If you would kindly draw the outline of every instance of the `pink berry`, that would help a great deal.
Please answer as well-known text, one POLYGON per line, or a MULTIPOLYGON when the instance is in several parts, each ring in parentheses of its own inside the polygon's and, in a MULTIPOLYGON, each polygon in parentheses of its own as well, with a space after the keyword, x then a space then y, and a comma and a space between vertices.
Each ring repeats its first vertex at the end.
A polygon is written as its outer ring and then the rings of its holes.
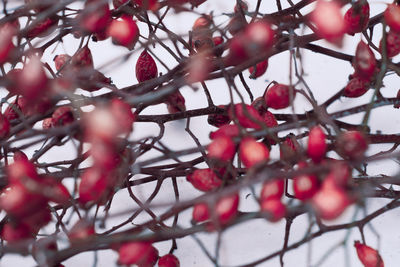
POLYGON ((139 266, 144 263, 146 262, 148 257, 151 256, 153 250, 153 246, 148 242, 130 242, 122 244, 119 248, 118 251, 119 256, 118 263, 122 265, 131 265, 135 264, 139 266))
POLYGON ((238 126, 234 125, 222 125, 217 131, 213 132, 210 133, 210 139, 214 139, 223 136, 227 136, 233 138, 238 136, 239 134, 239 130, 238 126))
POLYGON ((370 15, 370 8, 368 2, 364 0, 361 0, 354 3, 353 6, 348 9, 344 16, 344 18, 346 25, 346 31, 349 35, 353 35, 362 31, 365 30, 368 24, 370 15))

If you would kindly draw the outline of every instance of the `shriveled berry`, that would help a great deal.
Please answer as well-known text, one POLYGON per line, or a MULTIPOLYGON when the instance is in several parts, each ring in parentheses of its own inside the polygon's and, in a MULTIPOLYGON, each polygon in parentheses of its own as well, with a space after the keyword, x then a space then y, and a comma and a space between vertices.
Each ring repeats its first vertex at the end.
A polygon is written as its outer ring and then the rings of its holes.
POLYGON ((359 77, 355 77, 349 81, 344 90, 343 95, 347 97, 354 98, 359 97, 363 95, 368 91, 370 84, 369 82, 359 77))
POLYGON ((372 51, 368 45, 362 41, 361 40, 357 46, 355 56, 353 61, 353 65, 355 69, 357 76, 366 80, 371 80, 372 77, 376 69, 376 60, 374 55, 372 51))
POLYGON ((217 107, 224 110, 224 112, 223 113, 213 114, 208 115, 208 116, 207 120, 208 124, 212 125, 216 127, 220 127, 229 123, 230 123, 231 119, 227 113, 226 110, 226 106, 222 105, 220 105, 217 107))
POLYGON ((263 117, 263 119, 265 123, 266 126, 270 128, 278 126, 278 123, 274 115, 274 114, 269 111, 266 111, 263 117))
POLYGON ((8 137, 10 130, 10 124, 8 119, 7 118, 7 117, 0 113, 0 139, 2 139, 8 137))
POLYGON ((62 54, 55 56, 53 60, 54 61, 56 70, 59 71, 62 69, 64 69, 67 63, 71 63, 70 62, 72 58, 72 57, 66 54, 62 54))
MULTIPOLYGON (((386 49, 387 57, 391 58, 399 54, 400 52, 400 32, 395 32, 397 31, 390 30, 386 35, 386 49)), ((381 40, 380 44, 379 49, 381 53, 383 53, 382 42, 381 40)))
POLYGON ((52 16, 54 17, 49 17, 42 19, 38 22, 34 20, 33 22, 35 26, 27 28, 29 29, 26 35, 27 38, 44 37, 50 34, 56 27, 58 23, 59 19, 57 16, 52 16))
POLYGON ((239 150, 240 150, 239 155, 239 156, 245 167, 250 168, 255 165, 261 162, 265 162, 269 160, 269 151, 267 147, 262 143, 258 142, 253 138, 252 137, 248 137, 241 140, 239 150))
POLYGON ((206 168, 208 169, 200 169, 196 170, 191 174, 187 175, 187 180, 197 189, 204 192, 210 191, 215 189, 221 186, 222 182, 222 181, 215 173, 212 169, 206 168))
POLYGON ((136 66, 136 75, 137 79, 139 82, 143 82, 154 78, 157 77, 157 66, 154 60, 149 53, 145 50, 140 55, 137 61, 136 66))
POLYGON ((170 114, 173 114, 178 112, 182 112, 186 111, 185 99, 181 93, 179 92, 181 91, 176 91, 168 96, 166 100, 167 108, 170 114))
MULTIPOLYGON (((280 84, 275 84, 269 88, 268 89, 265 95, 265 101, 267 106, 274 109, 280 109, 287 108, 290 104, 290 88, 288 85, 280 84)), ((293 94, 293 100, 295 97, 295 90, 292 90, 293 94)))
POLYGON ((353 35, 362 31, 365 30, 368 24, 370 15, 370 9, 368 1, 362 0, 361 0, 354 3, 353 6, 348 9, 344 16, 344 18, 346 25, 346 31, 349 35, 353 35))
POLYGON ((72 108, 69 106, 63 106, 58 108, 53 112, 52 117, 52 126, 65 126, 70 124, 74 122, 74 116, 72 108))
POLYGON ((51 117, 49 118, 45 118, 42 123, 42 128, 45 130, 49 129, 53 127, 53 123, 52 125, 53 121, 51 117))
POLYGON ((357 131, 347 131, 342 133, 339 137, 337 141, 337 145, 338 149, 343 155, 348 157, 352 159, 356 159, 362 157, 367 149, 368 149, 368 142, 365 136, 361 132, 357 131))
POLYGON ((79 219, 81 220, 77 221, 67 234, 70 241, 70 242, 74 243, 89 239, 95 235, 95 231, 93 223, 89 221, 84 219, 79 219))
POLYGON ((91 51, 88 46, 85 46, 81 48, 72 56, 71 63, 71 65, 77 68, 88 68, 92 69, 94 67, 93 62, 93 57, 91 51))

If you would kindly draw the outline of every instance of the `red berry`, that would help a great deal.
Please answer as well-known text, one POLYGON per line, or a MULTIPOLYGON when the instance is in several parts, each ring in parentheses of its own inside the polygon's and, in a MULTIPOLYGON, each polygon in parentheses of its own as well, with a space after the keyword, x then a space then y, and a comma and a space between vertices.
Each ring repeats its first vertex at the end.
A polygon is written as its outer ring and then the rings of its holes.
POLYGON ((220 178, 215 174, 213 170, 208 168, 209 169, 200 169, 196 170, 191 174, 187 175, 187 180, 197 189, 204 192, 210 191, 215 189, 221 186, 222 182, 220 178))
POLYGON ((367 26, 369 21, 370 12, 370 8, 368 2, 364 0, 361 0, 354 3, 353 6, 348 9, 344 16, 344 18, 346 25, 346 32, 351 35, 361 32, 366 29, 367 26))
POLYGON ((362 41, 361 40, 357 46, 357 47, 353 63, 354 68, 355 68, 356 75, 367 80, 371 80, 376 68, 376 60, 374 55, 372 51, 368 45, 362 41))
POLYGON ((216 36, 212 38, 212 40, 214 44, 214 55, 218 57, 219 57, 223 54, 224 50, 224 47, 223 49, 222 45, 224 42, 223 38, 220 36, 216 36))
POLYGON ((43 177, 42 180, 44 188, 45 186, 45 190, 42 194, 50 201, 63 205, 68 203, 71 198, 71 196, 68 190, 62 183, 55 180, 55 178, 51 177, 43 177))
POLYGON ((359 77, 355 77, 349 81, 344 90, 343 95, 347 97, 354 98, 359 97, 363 95, 368 91, 370 84, 369 82, 359 77))
POLYGON ((10 130, 10 125, 9 121, 6 116, 5 116, 0 113, 0 139, 4 139, 4 138, 8 137, 10 130))
POLYGON ((239 130, 238 126, 234 125, 222 125, 217 131, 213 132, 210 133, 210 139, 214 139, 223 136, 227 136, 233 138, 237 137, 239 134, 239 130))
POLYGON ((199 203, 195 205, 194 206, 192 213, 192 217, 194 221, 198 222, 202 222, 208 220, 210 217, 208 206, 208 205, 203 203, 199 203))
POLYGON ((7 173, 9 181, 13 183, 20 183, 25 184, 28 180, 38 181, 38 175, 34 164, 29 161, 23 157, 21 157, 13 163, 7 166, 7 173))
POLYGON ((44 69, 42 63, 38 57, 34 56, 30 60, 29 62, 25 64, 24 68, 18 76, 17 84, 17 88, 22 91, 20 93, 25 97, 30 100, 28 103, 31 106, 36 103, 36 101, 46 94, 48 87, 48 79, 44 69))
POLYGON ((82 220, 77 221, 67 234, 70 241, 70 242, 74 243, 83 241, 88 239, 94 236, 95 234, 94 224, 84 219, 80 219, 82 220))
POLYGON ((48 35, 55 29, 58 24, 59 18, 56 16, 52 17, 49 17, 42 19, 38 22, 34 20, 34 21, 31 22, 36 24, 35 25, 34 27, 27 26, 30 27, 26 35, 27 38, 44 37, 48 35))
POLYGON ((400 6, 399 6, 395 4, 389 4, 387 8, 384 13, 384 16, 386 24, 391 28, 391 30, 398 32, 400 31, 400 6))
POLYGON ((136 116, 133 113, 130 105, 127 103, 119 99, 115 98, 111 101, 110 110, 111 112, 118 125, 118 132, 123 134, 127 134, 131 132, 133 129, 133 124, 135 120, 136 116))
POLYGON ((341 6, 335 1, 318 0, 315 8, 311 15, 311 22, 315 24, 317 29, 316 33, 322 38, 323 38, 330 42, 341 45, 342 40, 343 36, 346 31, 346 24, 344 19, 341 13, 341 6))
POLYGON ((303 174, 298 176, 294 177, 293 182, 293 188, 294 194, 296 198, 303 201, 312 198, 319 188, 319 183, 318 179, 315 175, 307 174, 303 174))
MULTIPOLYGON (((400 52, 400 32, 396 32, 392 30, 390 30, 386 35, 386 49, 387 57, 391 58, 399 54, 400 52)), ((382 44, 382 40, 380 43, 379 49, 381 53, 383 53, 382 44)))
POLYGON ((51 125, 56 127, 59 126, 65 126, 70 124, 74 122, 75 119, 74 116, 72 108, 69 106, 63 106, 58 108, 53 112, 52 117, 52 123, 51 125))
POLYGON ((269 111, 266 111, 263 117, 263 119, 265 123, 266 126, 270 128, 278 126, 278 123, 274 115, 274 114, 269 111))
POLYGON ((52 125, 53 121, 51 117, 49 118, 45 118, 42 123, 42 127, 44 130, 52 128, 54 126, 52 125))
POLYGON ((344 155, 352 159, 356 159, 362 157, 367 149, 368 149, 368 142, 366 138, 361 132, 357 131, 346 131, 340 135, 337 141, 337 145, 340 152, 344 155))
POLYGON ((383 260, 379 254, 378 251, 366 245, 362 244, 358 241, 355 241, 354 246, 356 249, 358 257, 362 263, 365 267, 384 267, 384 263, 383 260))
POLYGON ((172 254, 168 254, 161 257, 158 262, 158 266, 161 267, 180 267, 180 263, 177 257, 172 254))
POLYGON ((204 15, 196 19, 192 27, 193 30, 201 30, 209 28, 212 24, 212 17, 209 15, 204 15))
POLYGON ((11 223, 5 223, 2 229, 1 234, 2 239, 10 243, 17 243, 17 242, 33 238, 35 234, 33 232, 31 227, 24 223, 20 223, 14 224, 10 222, 11 223))
POLYGON ((15 31, 15 30, 10 27, 8 27, 4 26, 0 28, 0 64, 2 64, 6 62, 10 59, 11 53, 15 47, 12 41, 15 31))
POLYGON ((136 66, 136 75, 137 79, 139 82, 143 82, 154 78, 157 77, 157 66, 154 60, 149 53, 145 50, 140 55, 137 61, 136 66))
POLYGON ((258 142, 253 138, 252 137, 248 137, 241 140, 239 150, 240 150, 239 155, 240 158, 246 168, 250 168, 255 165, 261 162, 265 162, 268 161, 269 157, 269 151, 267 147, 262 143, 258 142))
POLYGON ((245 104, 238 103, 240 104, 235 104, 234 107, 230 109, 230 115, 233 121, 236 116, 236 118, 242 127, 249 128, 260 129, 262 124, 263 120, 255 108, 249 105, 245 104), (233 108, 233 112, 232 111, 233 108))
POLYGON ((119 257, 118 262, 118 264, 125 265, 131 265, 135 264, 139 266, 140 266, 147 261, 149 256, 151 256, 151 255, 153 251, 153 246, 148 242, 129 242, 121 245, 118 250, 119 257))
POLYGON ((86 170, 82 175, 81 182, 79 186, 79 201, 83 204, 90 202, 102 203, 107 195, 108 189, 108 185, 107 176, 103 173, 101 169, 92 167, 86 170))
POLYGON ((28 161, 28 159, 27 155, 23 152, 19 150, 17 150, 16 152, 15 150, 13 157, 14 161, 28 161))
POLYGON ((271 198, 273 199, 266 199, 261 201, 261 210, 262 212, 266 212, 268 215, 268 219, 272 222, 276 222, 283 218, 286 214, 286 206, 282 203, 280 199, 276 198, 271 198))
POLYGON ((108 3, 101 0, 89 0, 85 2, 84 8, 79 15, 79 24, 83 30, 89 33, 97 33, 103 31, 107 26, 111 20, 111 14, 108 3))
POLYGON ((53 60, 54 61, 56 70, 59 71, 62 69, 64 70, 66 65, 67 64, 71 62, 72 57, 66 54, 61 54, 56 56, 55 56, 53 60))
POLYGON ((235 144, 230 137, 226 136, 223 136, 216 138, 212 141, 208 147, 208 157, 213 159, 217 159, 223 161, 228 161, 232 160, 235 154, 235 144))
POLYGON ((323 184, 321 189, 314 195, 311 201, 314 208, 317 214, 321 219, 328 220, 333 220, 340 216, 351 203, 351 202, 345 191, 335 186, 331 186, 330 181, 325 180, 323 184))
POLYGON ((316 126, 310 130, 308 142, 307 152, 310 157, 313 161, 317 163, 320 162, 325 155, 327 147, 326 142, 326 138, 325 134, 321 128, 322 127, 316 126))
MULTIPOLYGON (((215 212, 217 215, 219 223, 223 225, 228 223, 232 221, 236 216, 238 211, 239 201, 239 196, 238 194, 234 194, 232 195, 224 196, 217 201, 215 208, 215 212)), ((212 214, 211 217, 212 219, 212 214)))
POLYGON ((140 32, 135 20, 128 16, 124 16, 119 20, 113 20, 107 29, 107 35, 112 37, 113 43, 121 45, 126 47, 130 49, 133 49, 136 43, 139 39, 140 32))
POLYGON ((262 61, 257 64, 256 65, 255 67, 253 66, 249 68, 250 76, 248 76, 252 79, 255 79, 263 75, 266 71, 268 67, 268 59, 263 61, 262 61))
MULTIPOLYGON (((287 108, 290 104, 290 87, 286 85, 282 84, 275 84, 269 88, 268 89, 264 97, 265 97, 265 101, 267 106, 274 109, 280 109, 287 108)), ((292 90, 293 94, 293 100, 295 97, 295 90, 292 90)))
POLYGON ((284 181, 285 180, 277 178, 279 179, 273 179, 266 182, 263 185, 260 196, 260 201, 262 201, 272 199, 279 199, 283 196, 284 190, 284 181))

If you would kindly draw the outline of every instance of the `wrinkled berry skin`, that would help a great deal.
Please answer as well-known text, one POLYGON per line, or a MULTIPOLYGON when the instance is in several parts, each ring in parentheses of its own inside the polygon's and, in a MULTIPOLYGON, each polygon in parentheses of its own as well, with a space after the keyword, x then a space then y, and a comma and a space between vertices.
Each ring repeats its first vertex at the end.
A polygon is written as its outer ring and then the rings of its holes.
POLYGON ((346 30, 347 34, 352 35, 361 32, 366 29, 367 26, 369 21, 370 13, 370 8, 368 2, 364 0, 362 0, 353 4, 353 6, 349 8, 349 10, 345 13, 344 18, 346 25, 346 30))
POLYGON ((154 60, 149 53, 145 50, 140 55, 137 61, 136 66, 136 75, 137 79, 139 82, 143 82, 154 78, 157 77, 157 66, 154 60))
MULTIPOLYGON (((400 52, 400 32, 395 32, 397 31, 390 30, 386 35, 386 49, 387 57, 390 58, 391 58, 399 54, 400 52)), ((383 53, 382 42, 381 40, 379 47, 380 52, 383 53)))
POLYGON ((221 186, 222 182, 214 172, 213 170, 208 168, 209 169, 200 169, 196 170, 191 174, 187 175, 187 180, 197 189, 201 191, 206 192, 211 191, 221 186))
POLYGON ((389 4, 387 8, 384 13, 384 18, 386 23, 393 31, 400 32, 400 6, 399 6, 395 4, 389 4))
POLYGON ((355 98, 359 97, 363 95, 368 91, 370 83, 358 77, 355 77, 349 81, 344 90, 343 95, 350 98, 355 98))

